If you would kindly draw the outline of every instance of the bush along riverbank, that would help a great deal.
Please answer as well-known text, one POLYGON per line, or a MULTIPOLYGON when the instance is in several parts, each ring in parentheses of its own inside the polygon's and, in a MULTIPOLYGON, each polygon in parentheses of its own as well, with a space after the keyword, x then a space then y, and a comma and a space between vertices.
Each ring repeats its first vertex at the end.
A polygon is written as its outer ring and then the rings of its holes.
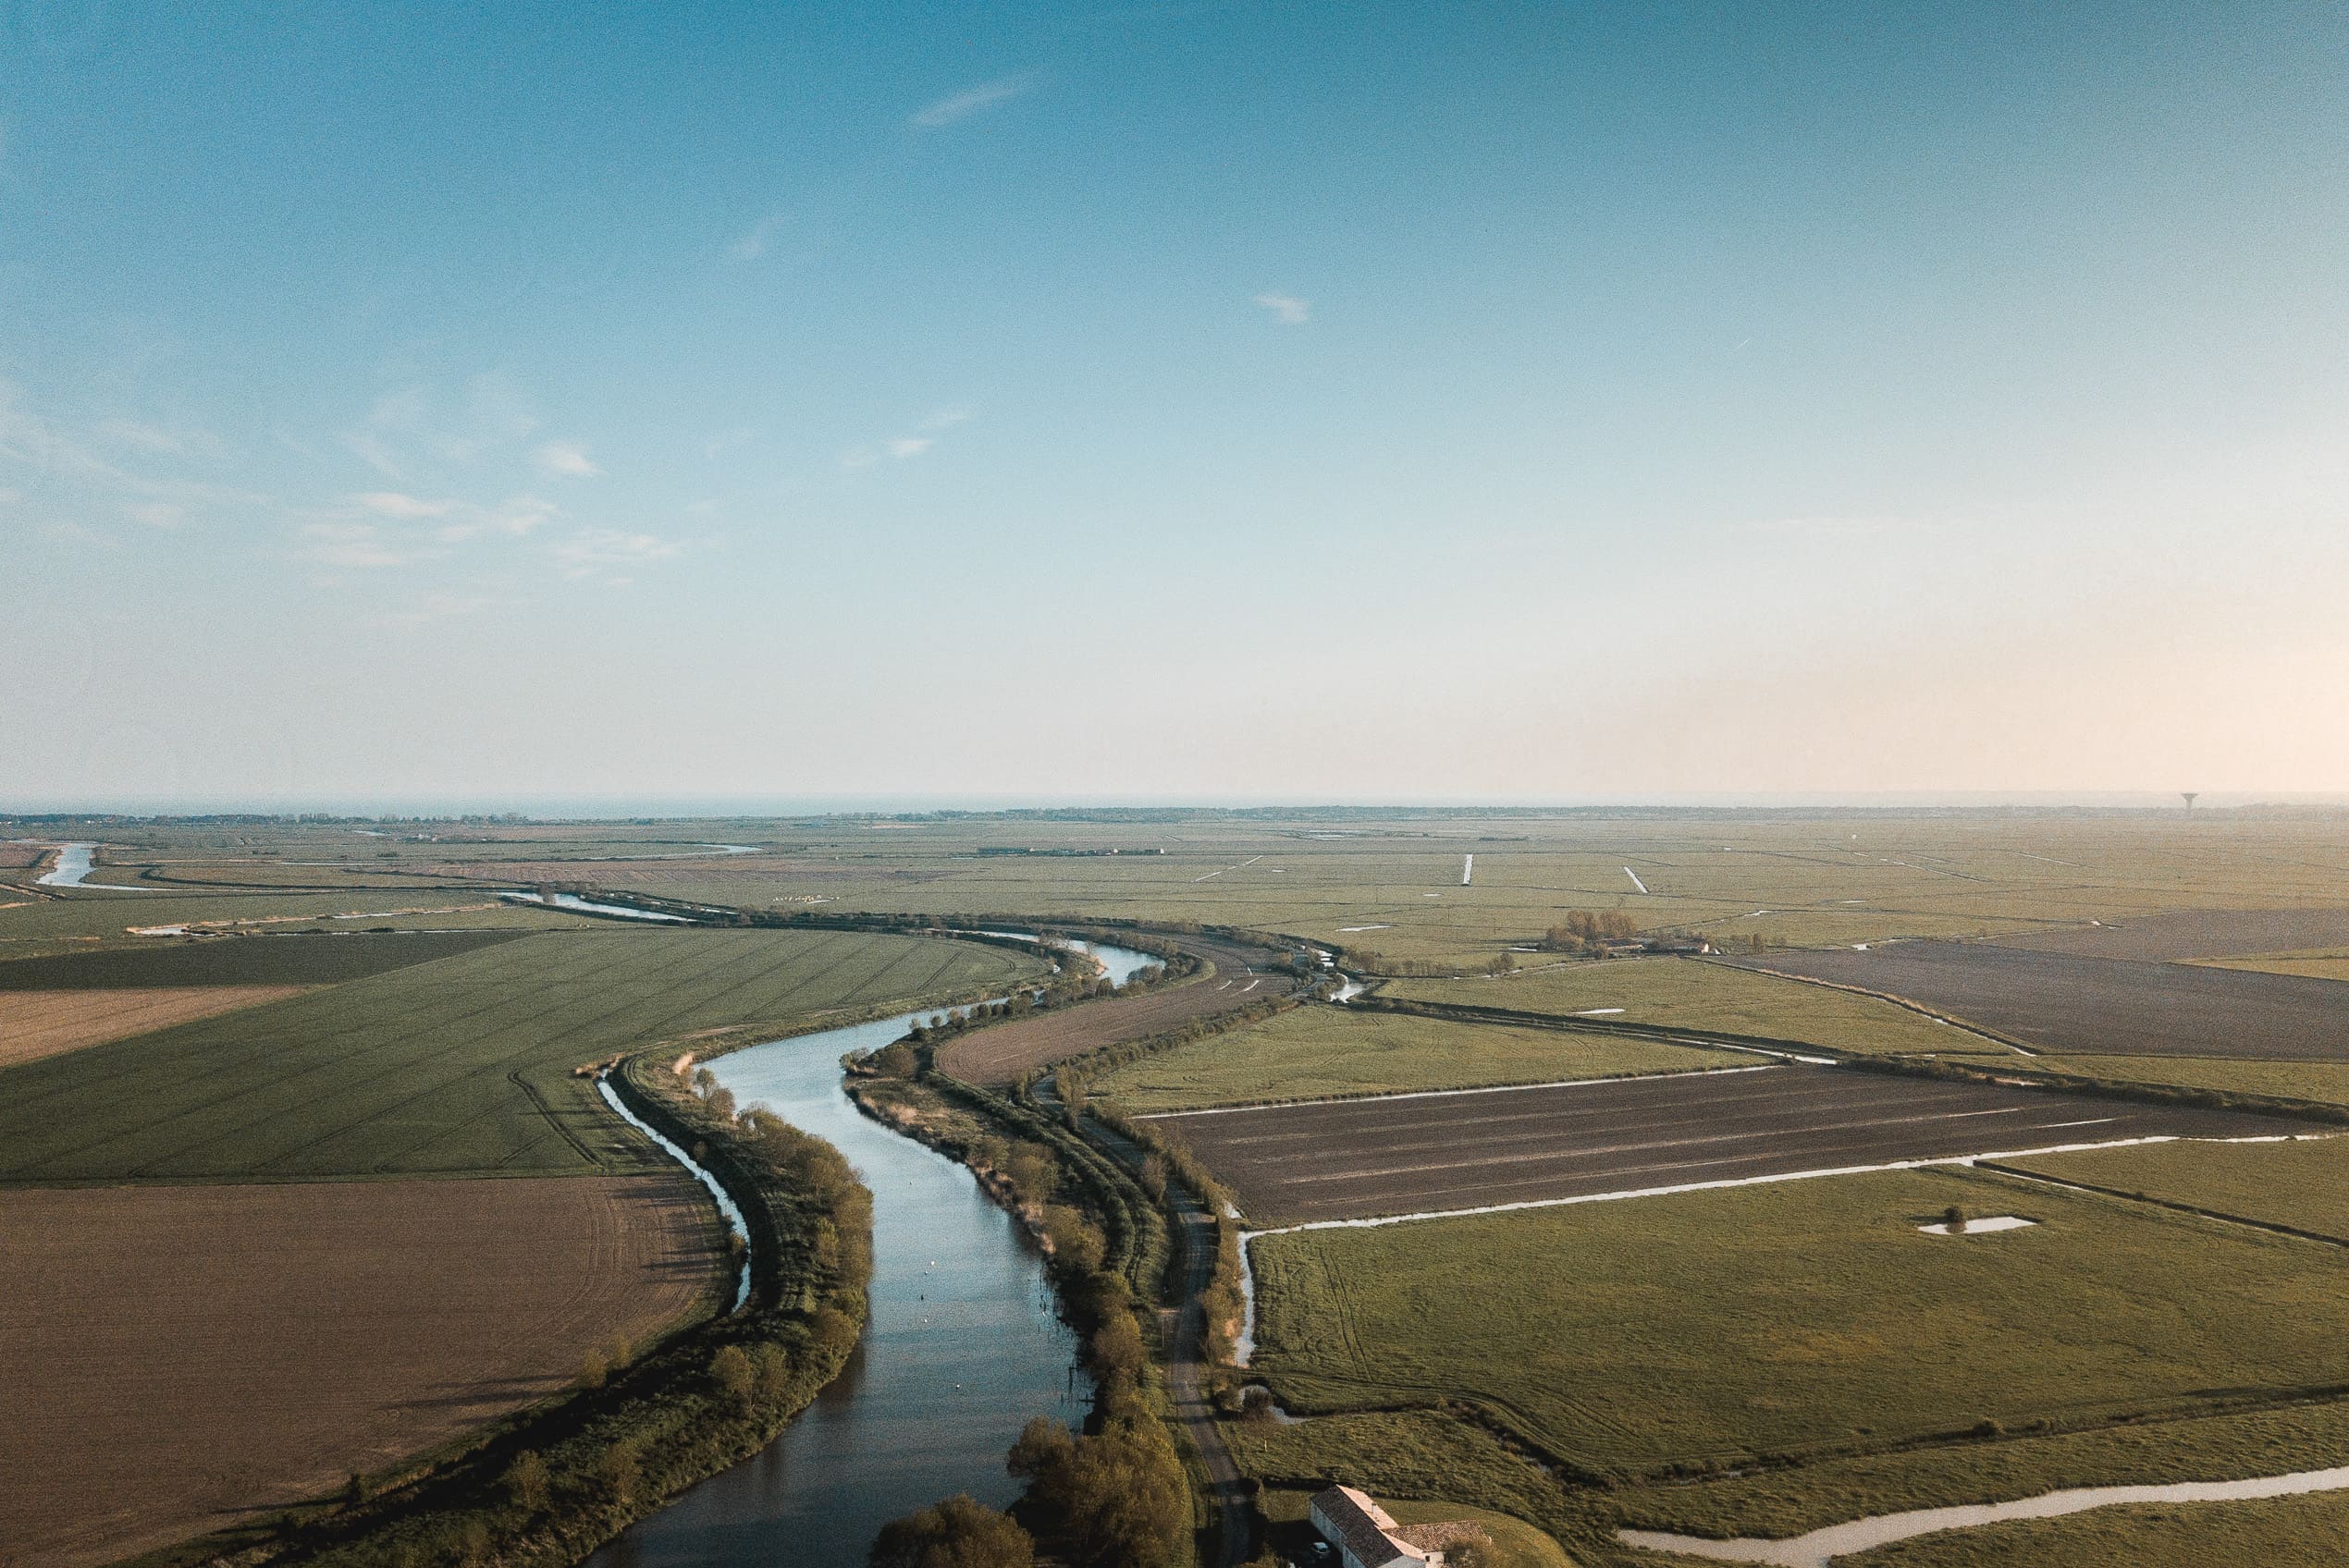
POLYGON ((925 1066, 913 1077, 890 1076, 855 1064, 849 1091, 867 1114, 965 1164, 1043 1248, 1064 1316, 1082 1337, 1081 1361, 1097 1385, 1094 1411, 1080 1431, 1041 1416, 1029 1423, 1007 1454, 1007 1469, 1029 1486, 1006 1516, 959 1498, 895 1521, 883 1531, 870 1560, 883 1568, 916 1568, 934 1562, 1018 1568, 1038 1560, 1086 1568, 1167 1568, 1191 1560, 1198 1519, 1192 1484, 1168 1428, 1168 1400, 1144 1324, 1166 1286, 1172 1243, 1165 1217, 1139 1184, 1044 1108, 987 1093, 925 1066))
POLYGON ((624 1348, 593 1354, 572 1390, 515 1417, 422 1473, 391 1476, 374 1487, 359 1476, 340 1501, 283 1523, 270 1539, 209 1557, 223 1563, 363 1568, 566 1568, 688 1486, 757 1452, 837 1375, 861 1335, 871 1265, 871 1194, 835 1147, 757 1109, 736 1116, 730 1097, 705 1078, 698 1088, 670 1067, 633 1059, 614 1071, 613 1086, 632 1110, 695 1156, 741 1207, 751 1237, 751 1293, 740 1310, 724 1313, 734 1293, 731 1278, 706 1315, 630 1359, 624 1348))

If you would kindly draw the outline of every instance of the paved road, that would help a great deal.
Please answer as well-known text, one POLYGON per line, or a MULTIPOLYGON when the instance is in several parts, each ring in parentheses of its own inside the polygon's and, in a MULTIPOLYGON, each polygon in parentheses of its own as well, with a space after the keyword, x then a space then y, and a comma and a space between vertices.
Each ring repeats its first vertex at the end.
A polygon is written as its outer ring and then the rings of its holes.
MULTIPOLYGON (((1168 1382, 1174 1409, 1206 1466, 1217 1515, 1216 1546, 1202 1561, 1207 1568, 1238 1568, 1245 1562, 1252 1537, 1252 1512, 1242 1490, 1241 1476, 1224 1441, 1211 1406, 1201 1390, 1205 1331, 1202 1295, 1211 1280, 1218 1240, 1213 1218, 1180 1183, 1169 1183, 1168 1195, 1176 1213, 1176 1239, 1184 1264, 1181 1305, 1161 1310, 1161 1333, 1168 1352, 1168 1382)), ((1137 1144, 1088 1117, 1083 1124, 1086 1134, 1129 1169, 1138 1171, 1146 1155, 1137 1144)))
POLYGON ((2314 1124, 2278 1118, 1968 1082, 1948 1082, 1836 1068, 1789 1065, 1505 1090, 1420 1094, 1305 1105, 1162 1115, 1150 1120, 1178 1137, 1236 1190, 1251 1220, 1264 1225, 1440 1211, 1915 1160, 1949 1158, 2152 1136, 2244 1136, 2315 1131, 2314 1124))

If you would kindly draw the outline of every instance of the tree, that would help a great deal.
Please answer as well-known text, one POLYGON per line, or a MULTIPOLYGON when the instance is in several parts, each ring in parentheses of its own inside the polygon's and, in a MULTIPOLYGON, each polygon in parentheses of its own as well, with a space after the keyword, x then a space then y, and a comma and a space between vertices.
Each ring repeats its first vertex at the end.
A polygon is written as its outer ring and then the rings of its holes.
POLYGON ((712 1355, 709 1371, 712 1382, 721 1395, 736 1404, 746 1405, 751 1403, 757 1378, 750 1358, 740 1346, 730 1344, 719 1347, 712 1355))
POLYGON ((1032 1538, 1016 1522, 965 1495, 958 1495, 883 1525, 867 1557, 871 1568, 1030 1568, 1034 1561, 1032 1538))
POLYGON ((1187 1481, 1161 1426, 1145 1415, 1134 1420, 1115 1421, 1099 1436, 1075 1436, 1060 1424, 1041 1417, 1030 1422, 1013 1447, 1006 1465, 1013 1475, 1031 1479, 1030 1500, 1051 1546, 1080 1568, 1164 1568, 1188 1542, 1192 1513, 1187 1481))
POLYGON ((505 1488, 515 1504, 528 1511, 535 1512, 546 1507, 550 1495, 550 1484, 547 1468, 542 1456, 535 1451, 525 1450, 517 1454, 504 1479, 505 1488))

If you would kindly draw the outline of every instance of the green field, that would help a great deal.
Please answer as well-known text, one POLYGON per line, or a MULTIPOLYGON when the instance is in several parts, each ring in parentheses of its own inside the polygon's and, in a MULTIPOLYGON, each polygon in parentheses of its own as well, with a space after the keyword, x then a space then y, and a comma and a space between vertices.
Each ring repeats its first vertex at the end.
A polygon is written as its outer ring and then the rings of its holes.
POLYGON ((622 1138, 573 1066, 695 1031, 756 1022, 786 1027, 828 1011, 852 1016, 1005 984, 1036 967, 1033 960, 990 946, 873 935, 733 930, 634 930, 608 927, 525 937, 264 1006, 17 1067, 0 1075, 0 1182, 308 1178, 430 1174, 547 1173, 627 1167, 644 1157, 633 1138, 622 1138))
POLYGON ((1400 998, 1499 1008, 1565 1017, 1605 1008, 1610 1020, 1773 1037, 1869 1054, 1950 1052, 1999 1048, 1992 1041, 1875 998, 1694 960, 1657 959, 1569 962, 1503 977, 1446 980, 1393 980, 1381 986, 1381 994, 1400 998))
POLYGON ((1837 1559, 1837 1568, 2333 1568, 2349 1559, 2349 1494, 2333 1492, 2268 1500, 2164 1505, 2125 1505, 2047 1520, 2019 1521, 1921 1537, 1837 1559))
POLYGON ((1459 1398, 1480 1402, 1543 1449, 1591 1469, 1627 1474, 1670 1464, 1876 1446, 1994 1423, 2098 1421, 2128 1412, 2184 1408, 2220 1390, 2248 1398, 2349 1380, 2349 1299, 2338 1248, 2238 1230, 2128 1203, 1955 1172, 1895 1172, 1457 1219, 1266 1236, 1253 1243, 1261 1307, 1256 1367, 1293 1410, 1358 1409, 1459 1398), (1954 1201, 1976 1213, 2021 1211, 2043 1222, 2035 1228, 1964 1239, 1926 1237, 1914 1229, 1954 1201))
POLYGON ((381 881, 384 870, 509 885, 542 875, 753 908, 1050 914, 1218 923, 1288 931, 1401 963, 1477 967, 1513 946, 1533 943, 1569 909, 1625 909, 1645 928, 1694 931, 1726 943, 1818 944, 2021 931, 2180 909, 2340 904, 2343 860, 2335 819, 2214 812, 2191 823, 2159 815, 1326 810, 1119 812, 883 818, 831 817, 692 822, 385 825, 389 839, 325 824, 89 824, 77 836, 106 842, 104 864, 159 864, 173 876, 381 881), (760 845, 759 854, 732 857, 695 852, 712 841, 760 845), (1473 884, 1460 885, 1462 856, 1476 854, 1473 884))
POLYGON ((2349 1241, 2349 1136, 2274 1143, 2237 1144, 2190 1141, 2030 1158, 2011 1163, 2021 1169, 2211 1211, 2275 1223, 2349 1241))
POLYGON ((2349 953, 2336 949, 2316 950, 2202 961, 2207 966, 2239 969, 2349 982, 2349 953))
POLYGON ((219 986, 332 985, 447 958, 515 939, 523 933, 486 930, 465 932, 355 933, 338 937, 262 937, 195 942, 154 942, 142 947, 98 949, 0 962, 0 990, 70 990, 219 986))
POLYGON ((1429 1410, 1327 1416, 1292 1424, 1252 1421, 1226 1421, 1221 1428, 1239 1469, 1272 1488, 1310 1490, 1336 1478, 1369 1490, 1392 1510, 1403 1501, 1471 1502, 1554 1532, 1575 1527, 1579 1517, 1568 1510, 1564 1491, 1536 1465, 1509 1452, 1489 1433, 1429 1410))
MULTIPOLYGON (((1994 1064, 2002 1072, 2049 1072, 2116 1082, 2203 1088, 2349 1107, 2349 1063, 2304 1062, 2171 1057, 2066 1055, 2060 1058, 2018 1059, 2009 1054, 1997 1057, 1994 1064)), ((1976 1056, 1974 1062, 1987 1062, 1992 1059, 1976 1056)))
POLYGON ((228 934, 365 931, 381 927, 402 929, 505 929, 533 931, 583 928, 601 924, 587 916, 492 899, 478 891, 410 888, 392 891, 261 894, 235 892, 91 895, 25 900, 0 911, 0 961, 95 949, 143 949, 170 945, 173 939, 133 936, 130 927, 213 923, 212 929, 228 934))
POLYGON ((2095 1427, 2090 1430, 1950 1443, 1900 1452, 1867 1454, 1717 1478, 1625 1488, 1608 1497, 1615 1519, 1625 1525, 1716 1537, 1759 1536, 1780 1539, 1871 1514, 2018 1499, 2074 1488, 2245 1478, 2333 1466, 2349 1454, 2349 1404, 2338 1401, 2235 1414, 2095 1427))
POLYGON ((1116 1068, 1092 1080, 1092 1089, 1137 1113, 1223 1105, 1678 1072, 1754 1063, 1753 1056, 1537 1027, 1508 1027, 1307 1005, 1252 1026, 1197 1040, 1116 1068))

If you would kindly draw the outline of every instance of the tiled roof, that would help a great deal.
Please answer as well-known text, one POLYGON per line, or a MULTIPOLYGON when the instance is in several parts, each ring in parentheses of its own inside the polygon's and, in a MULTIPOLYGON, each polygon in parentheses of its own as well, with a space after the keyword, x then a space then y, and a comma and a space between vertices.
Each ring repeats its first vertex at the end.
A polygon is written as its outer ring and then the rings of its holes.
POLYGON ((1387 1564, 1425 1562, 1426 1554, 1388 1534, 1400 1526, 1365 1493, 1341 1484, 1317 1494, 1310 1501, 1316 1525, 1334 1539, 1332 1543, 1371 1568, 1386 1568, 1387 1564))

